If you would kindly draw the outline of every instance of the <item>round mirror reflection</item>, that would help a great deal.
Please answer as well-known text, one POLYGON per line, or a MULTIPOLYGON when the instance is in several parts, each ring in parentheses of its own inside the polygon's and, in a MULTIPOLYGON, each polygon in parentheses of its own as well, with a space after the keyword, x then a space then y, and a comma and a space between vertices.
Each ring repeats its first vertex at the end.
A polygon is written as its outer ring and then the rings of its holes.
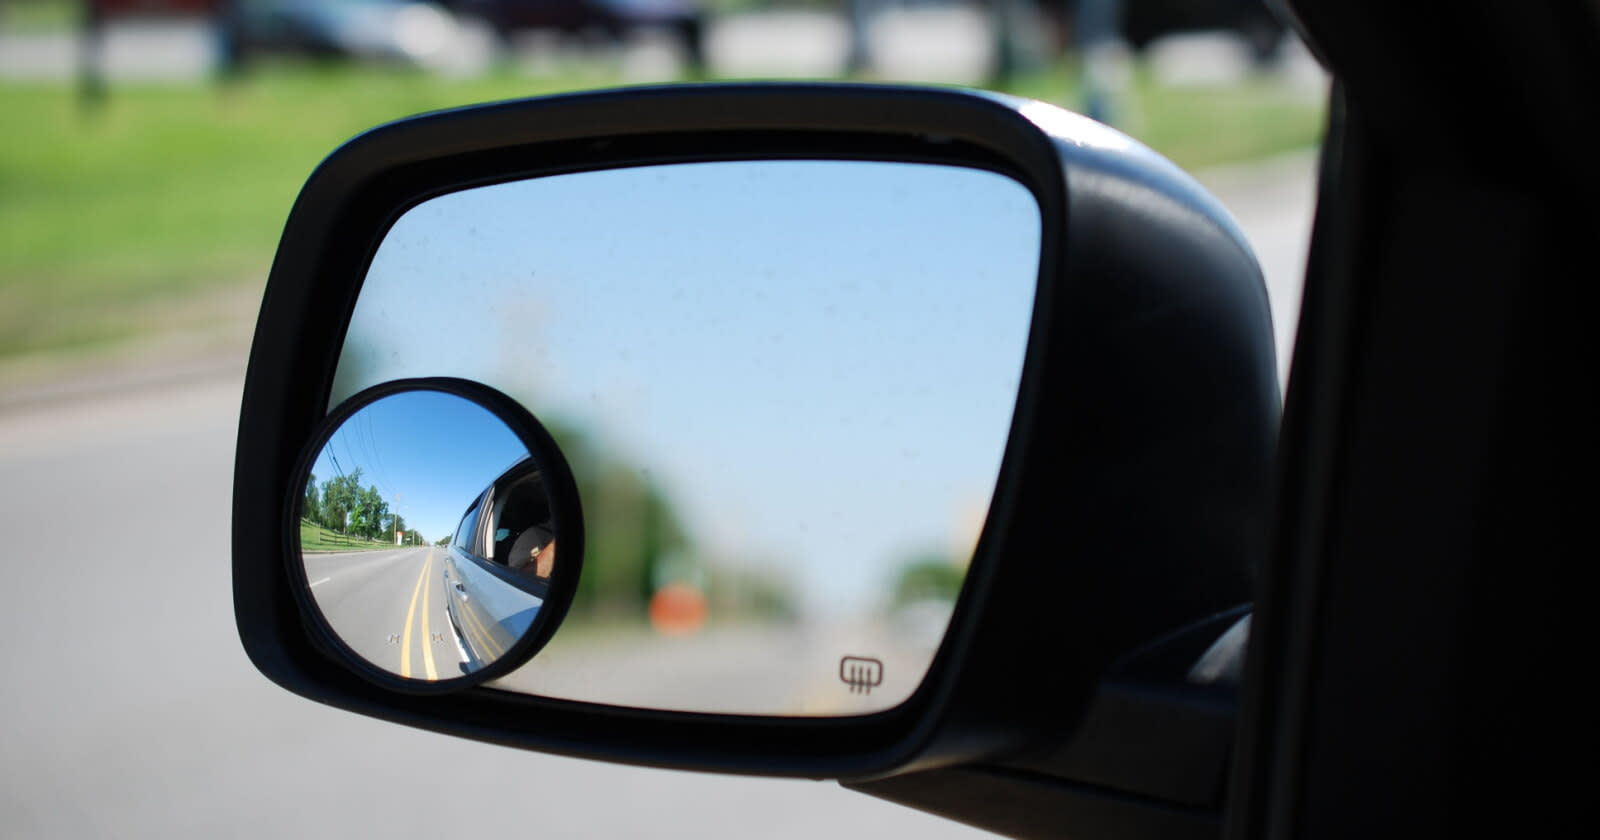
POLYGON ((307 595, 331 632, 355 657, 387 674, 411 680, 441 682, 475 674, 505 660, 522 641, 536 634, 547 614, 560 543, 545 470, 524 441, 499 415, 470 398, 439 390, 401 390, 369 400, 353 399, 358 408, 336 412, 301 483, 297 533, 307 595))

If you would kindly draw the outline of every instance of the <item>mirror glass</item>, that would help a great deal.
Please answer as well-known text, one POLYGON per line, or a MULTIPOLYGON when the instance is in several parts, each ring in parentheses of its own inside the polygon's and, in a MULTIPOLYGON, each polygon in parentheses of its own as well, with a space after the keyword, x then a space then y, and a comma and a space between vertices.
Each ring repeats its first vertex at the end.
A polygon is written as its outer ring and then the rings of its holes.
POLYGON ((304 481, 297 521, 300 551, 310 595, 332 632, 363 660, 393 675, 427 682, 460 678, 493 664, 537 627, 558 555, 554 521, 540 470, 522 440, 494 413, 468 398, 440 391, 416 390, 388 394, 361 406, 338 423, 321 447, 304 481))
POLYGON ((548 427, 574 473, 584 513, 585 557, 571 611, 546 648, 518 670, 489 684, 504 690, 628 707, 757 715, 843 716, 879 711, 905 701, 921 682, 945 634, 993 493, 1016 402, 1037 283, 1042 223, 1033 193, 1006 175, 960 166, 874 161, 770 160, 673 164, 566 174, 468 189, 423 202, 398 219, 375 254, 349 326, 333 400, 381 382, 409 377, 454 376, 486 383, 520 401, 548 427))

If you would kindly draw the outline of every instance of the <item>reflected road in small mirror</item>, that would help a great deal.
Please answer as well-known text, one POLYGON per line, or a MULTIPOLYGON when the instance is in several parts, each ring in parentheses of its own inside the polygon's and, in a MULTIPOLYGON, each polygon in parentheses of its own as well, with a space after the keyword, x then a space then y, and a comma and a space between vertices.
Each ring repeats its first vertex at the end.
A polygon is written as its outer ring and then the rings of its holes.
POLYGON ((534 629, 548 595, 556 554, 555 525, 539 467, 517 435, 495 413, 464 397, 439 391, 417 390, 386 394, 363 404, 335 424, 304 478, 298 521, 299 542, 308 594, 333 634, 363 661, 398 677, 432 682, 463 677, 498 661, 534 629))
POLYGON ((385 551, 372 550, 342 553, 306 554, 304 560, 309 585, 328 622, 339 630, 341 639, 367 661, 403 677, 433 680, 461 675, 460 665, 465 662, 449 633, 441 551, 431 547, 414 547, 385 551))

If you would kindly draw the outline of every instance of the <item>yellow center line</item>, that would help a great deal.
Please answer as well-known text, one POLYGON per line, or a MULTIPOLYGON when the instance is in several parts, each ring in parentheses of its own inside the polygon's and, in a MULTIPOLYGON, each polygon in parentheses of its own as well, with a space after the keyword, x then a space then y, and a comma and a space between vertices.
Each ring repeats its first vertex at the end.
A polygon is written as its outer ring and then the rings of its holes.
POLYGON ((434 580, 431 572, 433 564, 433 551, 430 547, 425 563, 424 578, 427 582, 424 587, 422 601, 421 635, 420 639, 423 646, 423 655, 426 678, 430 680, 438 680, 432 650, 432 639, 429 623, 429 596, 434 580))
POLYGON ((504 654, 505 650, 499 643, 493 631, 494 623, 493 616, 480 612, 476 619, 485 638, 485 646, 488 651, 491 661, 497 660, 504 654))
POLYGON ((476 616, 476 606, 469 601, 469 604, 461 609, 462 627, 463 631, 469 636, 475 650, 483 657, 488 657, 488 651, 485 645, 486 640, 476 616))
POLYGON ((426 580, 429 565, 425 563, 416 585, 410 604, 402 635, 400 675, 405 678, 411 678, 411 641, 412 631, 418 600, 426 580))
POLYGON ((471 606, 463 611, 468 623, 471 627, 479 650, 483 655, 485 664, 496 660, 505 652, 495 641, 493 636, 484 624, 479 608, 481 602, 476 606, 471 606))

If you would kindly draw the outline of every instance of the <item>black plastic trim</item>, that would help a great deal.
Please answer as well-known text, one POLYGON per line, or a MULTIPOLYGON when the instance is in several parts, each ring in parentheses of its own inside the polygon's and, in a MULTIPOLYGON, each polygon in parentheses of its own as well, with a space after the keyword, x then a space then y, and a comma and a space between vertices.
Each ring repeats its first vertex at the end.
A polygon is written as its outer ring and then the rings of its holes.
POLYGON ((1122 840, 1216 840, 1221 828, 1217 812, 1185 807, 1086 785, 1066 783, 1052 777, 987 766, 968 766, 928 771, 865 783, 845 784, 851 789, 1011 837, 1044 840, 1066 837, 1115 838, 1122 840))

